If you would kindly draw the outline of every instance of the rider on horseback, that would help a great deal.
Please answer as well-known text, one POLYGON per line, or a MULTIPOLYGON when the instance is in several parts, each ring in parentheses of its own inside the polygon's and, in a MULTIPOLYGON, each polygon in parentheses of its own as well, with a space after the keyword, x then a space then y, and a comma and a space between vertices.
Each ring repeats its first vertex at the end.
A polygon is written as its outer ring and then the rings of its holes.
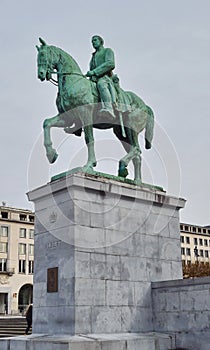
POLYGON ((96 49, 96 57, 92 59, 95 64, 87 74, 93 80, 100 81, 104 76, 105 87, 110 95, 108 100, 102 98, 105 107, 111 108, 111 112, 113 112, 113 97, 116 90, 117 103, 114 107, 117 116, 116 123, 102 122, 100 117, 97 123, 98 106, 94 102, 95 95, 92 94, 92 88, 93 84, 83 75, 81 70, 77 63, 68 53, 61 49, 51 45, 47 45, 45 41, 40 38, 41 47, 37 46, 38 54, 37 60, 38 70, 38 78, 42 81, 46 80, 50 81, 49 76, 54 73, 57 74, 57 79, 58 93, 56 102, 58 113, 54 116, 45 120, 43 124, 44 132, 44 141, 47 157, 50 163, 54 163, 58 156, 56 150, 52 147, 51 128, 55 127, 64 128, 65 132, 80 136, 83 129, 88 152, 88 158, 86 164, 81 168, 84 173, 92 172, 97 160, 95 154, 93 128, 102 129, 106 129, 113 128, 114 133, 121 142, 127 153, 119 162, 119 166, 118 175, 125 178, 128 173, 127 167, 130 161, 133 161, 134 167, 134 178, 137 184, 141 184, 141 152, 138 140, 138 134, 145 129, 145 133, 146 149, 151 148, 153 135, 154 121, 154 115, 152 109, 144 103, 142 99, 134 93, 130 91, 125 91, 120 88, 118 76, 111 74, 114 67, 114 56, 112 50, 103 48, 103 39, 95 36, 93 42, 96 49), (124 115, 126 124, 124 129, 123 120, 124 115))
POLYGON ((90 80, 96 82, 97 86, 100 96, 102 105, 102 109, 100 110, 100 114, 108 117, 115 118, 115 115, 113 109, 113 104, 116 104, 116 93, 115 89, 113 85, 112 77, 113 73, 112 71, 115 67, 115 62, 113 50, 109 48, 104 48, 103 43, 104 45, 104 41, 99 35, 94 35, 92 38, 92 44, 95 50, 96 51, 92 54, 92 58, 90 62, 90 69, 85 76, 90 77, 90 80))

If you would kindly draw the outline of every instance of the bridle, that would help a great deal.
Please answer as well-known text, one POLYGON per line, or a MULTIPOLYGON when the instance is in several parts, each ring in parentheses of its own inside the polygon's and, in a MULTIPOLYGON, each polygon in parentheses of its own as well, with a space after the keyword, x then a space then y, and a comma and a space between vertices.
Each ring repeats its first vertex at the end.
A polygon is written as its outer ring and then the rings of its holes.
MULTIPOLYGON (((53 52, 50 47, 50 53, 48 53, 48 48, 46 51, 46 62, 37 64, 46 68, 46 76, 49 77, 48 81, 52 83, 53 85, 57 86, 59 85, 58 80, 55 79, 51 77, 52 74, 56 74, 58 76, 77 75, 84 78, 87 78, 86 75, 81 74, 83 73, 71 72, 58 72, 52 69, 52 63, 53 59, 52 58, 53 52)), ((75 84, 81 79, 79 79, 73 84, 75 84)))

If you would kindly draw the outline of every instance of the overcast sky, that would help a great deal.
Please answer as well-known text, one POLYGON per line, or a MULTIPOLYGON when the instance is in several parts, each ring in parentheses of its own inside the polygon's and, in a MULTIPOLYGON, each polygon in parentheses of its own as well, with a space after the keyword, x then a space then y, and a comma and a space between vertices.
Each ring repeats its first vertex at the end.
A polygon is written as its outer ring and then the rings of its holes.
MULTIPOLYGON (((154 141, 152 150, 146 152, 142 146, 143 164, 142 174, 144 182, 161 186, 171 195, 183 197, 187 200, 186 207, 180 212, 182 221, 193 224, 204 225, 210 224, 209 186, 210 172, 209 158, 210 136, 210 0, 159 0, 101 1, 63 0, 58 1, 1 0, 0 9, 0 33, 1 61, 0 77, 1 125, 0 131, 1 165, 0 201, 5 201, 8 205, 33 209, 33 205, 27 201, 26 192, 49 181, 51 176, 69 169, 75 165, 81 165, 86 151, 83 138, 68 137, 61 130, 53 132, 53 139, 58 149, 59 157, 55 165, 48 165, 43 146, 42 126, 44 119, 56 115, 55 101, 57 88, 48 82, 41 83, 37 78, 37 52, 35 47, 40 36, 50 44, 62 48, 74 57, 85 74, 87 70, 92 52, 91 39, 92 34, 99 34, 105 39, 105 46, 113 48, 116 58, 116 72, 120 78, 122 87, 138 94, 154 111, 156 120, 154 141)), ((117 173, 117 162, 124 153, 119 143, 112 135, 112 131, 95 133, 97 157, 99 161, 98 170, 117 173)))

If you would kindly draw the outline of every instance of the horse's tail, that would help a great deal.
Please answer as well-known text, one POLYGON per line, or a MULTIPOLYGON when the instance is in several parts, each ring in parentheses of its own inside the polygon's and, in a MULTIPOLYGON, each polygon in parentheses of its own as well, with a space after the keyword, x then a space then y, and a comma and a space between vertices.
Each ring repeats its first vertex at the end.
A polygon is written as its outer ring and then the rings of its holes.
POLYGON ((153 133, 154 127, 154 114, 152 110, 148 105, 147 107, 147 119, 145 131, 145 147, 146 149, 150 149, 152 146, 153 133))

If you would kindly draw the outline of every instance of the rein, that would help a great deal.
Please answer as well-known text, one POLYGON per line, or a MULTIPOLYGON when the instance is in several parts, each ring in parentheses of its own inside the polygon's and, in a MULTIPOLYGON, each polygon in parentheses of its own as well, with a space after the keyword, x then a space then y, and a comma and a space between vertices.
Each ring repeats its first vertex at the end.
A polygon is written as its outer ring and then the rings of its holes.
MULTIPOLYGON (((67 72, 61 73, 53 71, 51 72, 50 73, 50 74, 63 75, 76 75, 86 78, 86 76, 80 73, 74 72, 67 72)), ((48 80, 53 84, 53 85, 58 86, 58 80, 56 80, 52 78, 48 80)))

